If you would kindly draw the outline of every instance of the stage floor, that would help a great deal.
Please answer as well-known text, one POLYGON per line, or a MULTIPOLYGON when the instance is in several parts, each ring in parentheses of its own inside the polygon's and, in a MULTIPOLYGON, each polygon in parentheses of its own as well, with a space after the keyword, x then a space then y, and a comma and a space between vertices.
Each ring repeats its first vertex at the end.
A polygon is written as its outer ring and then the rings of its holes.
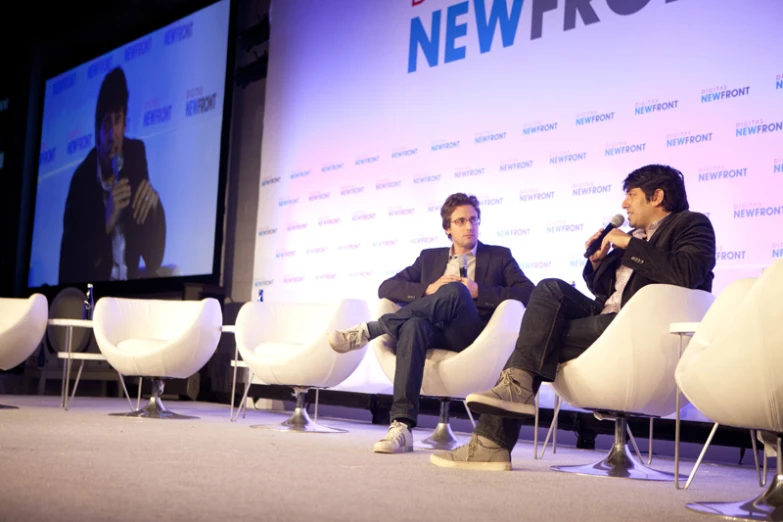
MULTIPOLYGON (((743 467, 705 463, 688 491, 676 491, 672 483, 589 477, 550 471, 552 465, 589 463, 600 460, 606 452, 582 450, 560 445, 555 456, 548 452, 542 461, 532 459, 532 443, 521 441, 512 453, 514 472, 477 472, 442 469, 429 463, 430 451, 420 450, 401 455, 372 454, 372 444, 383 436, 385 427, 319 416, 320 423, 351 430, 343 434, 288 433, 251 429, 250 425, 280 423, 288 414, 249 409, 246 418, 230 424, 227 405, 209 403, 165 401, 170 410, 201 417, 197 420, 165 420, 112 417, 108 413, 129 411, 127 400, 112 398, 75 398, 70 411, 61 410, 58 397, 0 395, 0 404, 20 406, 18 410, 0 410, 0 518, 3 522, 42 520, 74 521, 205 520, 345 521, 386 520, 435 521, 532 520, 629 521, 639 520, 696 521, 709 519, 684 507, 687 502, 749 499, 761 493, 749 453, 743 467)), ((672 472, 672 458, 655 457, 653 468, 672 472)), ((427 430, 414 430, 416 440, 427 437, 427 430)), ((685 461, 682 472, 690 472, 692 461, 685 461)))

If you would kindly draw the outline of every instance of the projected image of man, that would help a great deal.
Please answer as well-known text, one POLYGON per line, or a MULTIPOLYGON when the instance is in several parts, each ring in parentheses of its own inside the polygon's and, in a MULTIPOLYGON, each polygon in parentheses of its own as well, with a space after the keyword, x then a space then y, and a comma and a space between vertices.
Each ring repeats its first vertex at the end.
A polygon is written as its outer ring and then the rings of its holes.
POLYGON ((442 228, 452 242, 451 247, 424 249, 413 264, 382 283, 378 291, 378 296, 404 305, 398 312, 383 315, 379 320, 361 324, 349 329, 330 333, 328 340, 333 349, 341 353, 362 348, 372 339, 387 333, 396 340, 396 366, 391 414, 392 422, 385 437, 374 445, 376 453, 401 453, 413 450, 412 430, 417 424, 421 388, 427 349, 438 348, 460 352, 472 344, 487 324, 493 312, 502 301, 511 299, 527 303, 534 286, 521 270, 507 247, 485 245, 478 240, 481 213, 477 197, 458 193, 448 197, 441 209, 442 228))
POLYGON ((716 249, 715 233, 709 218, 703 214, 690 211, 682 173, 668 166, 649 165, 631 172, 622 183, 627 196, 621 204, 633 229, 629 234, 615 227, 604 236, 602 228, 587 240, 586 247, 599 239, 600 248, 589 256, 583 272, 584 280, 596 299, 591 299, 565 281, 558 279, 544 279, 535 287, 523 318, 517 343, 495 387, 488 391, 473 393, 466 398, 467 406, 481 416, 469 443, 451 452, 432 455, 430 460, 438 466, 470 469, 503 471, 511 469, 510 453, 518 440, 523 418, 535 415, 535 396, 542 381, 554 382, 558 364, 576 358, 591 347, 611 323, 623 306, 642 288, 651 284, 667 284, 711 292, 716 249))
POLYGON ((129 94, 125 74, 118 66, 107 74, 101 85, 96 106, 95 121, 95 146, 77 168, 72 177, 65 207, 60 255, 59 284, 92 281, 123 280, 156 276, 163 260, 166 232, 165 214, 159 195, 150 182, 145 147, 142 141, 125 136, 129 94), (140 271, 140 262, 143 258, 144 269, 140 271))

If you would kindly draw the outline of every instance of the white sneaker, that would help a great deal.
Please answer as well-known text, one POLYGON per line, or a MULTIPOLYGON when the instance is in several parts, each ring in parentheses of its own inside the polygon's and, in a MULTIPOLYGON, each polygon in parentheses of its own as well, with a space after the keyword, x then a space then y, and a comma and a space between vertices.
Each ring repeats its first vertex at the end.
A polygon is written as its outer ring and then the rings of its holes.
POLYGON ((327 334, 327 339, 330 346, 333 350, 339 353, 345 353, 363 348, 369 341, 369 332, 366 322, 360 324, 345 330, 336 330, 327 334))
POLYGON ((413 451, 413 439, 411 431, 406 424, 395 420, 391 424, 387 432, 386 436, 375 444, 373 450, 376 453, 401 453, 413 451))

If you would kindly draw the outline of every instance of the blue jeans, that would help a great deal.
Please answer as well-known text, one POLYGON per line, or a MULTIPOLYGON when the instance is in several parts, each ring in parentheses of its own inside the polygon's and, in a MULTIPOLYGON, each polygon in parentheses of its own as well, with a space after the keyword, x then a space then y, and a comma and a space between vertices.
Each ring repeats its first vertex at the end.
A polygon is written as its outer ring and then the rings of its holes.
POLYGON ((419 410, 419 399, 423 376, 427 349, 437 348, 460 352, 474 342, 489 320, 480 316, 468 289, 461 283, 450 283, 440 287, 435 293, 408 304, 394 313, 384 315, 378 320, 382 329, 396 339, 396 366, 391 416, 393 420, 405 419, 415 427, 419 410))
MULTIPOLYGON (((543 279, 534 289, 522 320, 517 343, 505 367, 522 369, 534 374, 535 389, 543 381, 552 382, 555 378, 558 364, 578 357, 596 341, 617 314, 600 314, 602 306, 594 300, 589 298, 566 282, 558 279, 543 279)), ((484 414, 480 418, 474 432, 504 447, 510 451, 518 441, 522 420, 484 414)))

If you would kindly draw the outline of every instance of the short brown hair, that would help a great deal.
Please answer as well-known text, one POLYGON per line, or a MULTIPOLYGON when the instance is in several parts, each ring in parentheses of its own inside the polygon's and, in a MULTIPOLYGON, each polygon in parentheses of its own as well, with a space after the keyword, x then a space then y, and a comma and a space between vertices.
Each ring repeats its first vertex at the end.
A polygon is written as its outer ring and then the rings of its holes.
MULTIPOLYGON (((476 211, 479 219, 481 216, 478 199, 473 195, 468 195, 464 193, 455 193, 448 197, 441 208, 442 226, 444 231, 450 228, 451 220, 451 216, 457 207, 465 205, 472 205, 476 211)), ((446 235, 451 239, 450 233, 446 235)))

